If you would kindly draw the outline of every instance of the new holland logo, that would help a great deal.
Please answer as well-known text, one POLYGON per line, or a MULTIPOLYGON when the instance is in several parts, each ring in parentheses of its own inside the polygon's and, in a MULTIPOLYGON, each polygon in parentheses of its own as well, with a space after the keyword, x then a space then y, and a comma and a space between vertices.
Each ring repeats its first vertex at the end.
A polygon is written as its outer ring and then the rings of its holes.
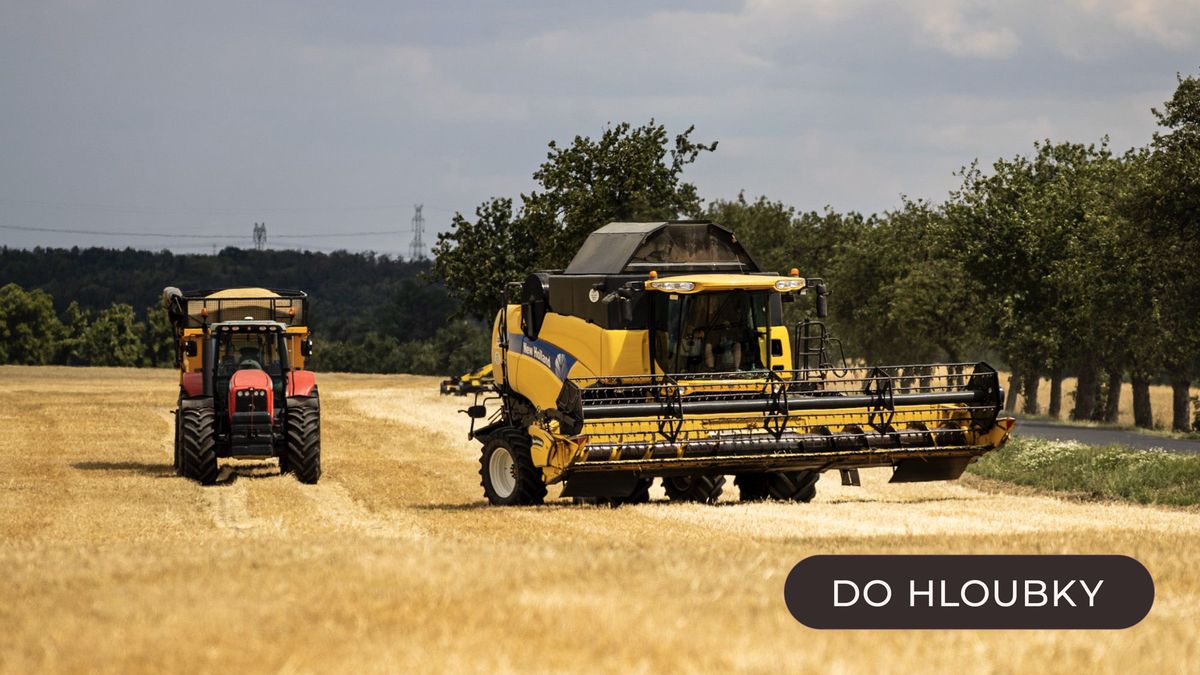
POLYGON ((519 353, 534 359, 548 369, 559 379, 565 379, 575 361, 573 357, 554 345, 543 341, 532 341, 519 334, 510 334, 510 338, 515 345, 519 345, 519 353))

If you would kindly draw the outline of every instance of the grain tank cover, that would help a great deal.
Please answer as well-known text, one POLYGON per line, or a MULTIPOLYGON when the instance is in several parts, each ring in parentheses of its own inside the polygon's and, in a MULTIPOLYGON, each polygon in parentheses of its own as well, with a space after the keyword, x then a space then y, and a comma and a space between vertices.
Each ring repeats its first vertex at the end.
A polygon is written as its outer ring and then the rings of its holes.
POLYGON ((649 223, 610 223, 591 233, 564 272, 569 275, 643 274, 653 270, 660 274, 694 272, 752 273, 761 271, 730 230, 707 221, 668 221, 649 223))

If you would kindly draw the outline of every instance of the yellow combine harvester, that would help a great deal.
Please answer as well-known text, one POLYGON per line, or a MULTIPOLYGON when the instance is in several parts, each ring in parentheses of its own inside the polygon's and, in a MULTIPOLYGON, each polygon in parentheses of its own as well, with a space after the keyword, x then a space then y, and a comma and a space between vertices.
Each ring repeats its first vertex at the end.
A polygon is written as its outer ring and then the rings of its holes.
POLYGON ((451 394, 461 396, 486 391, 494 384, 493 371, 493 365, 489 363, 479 368, 458 377, 445 379, 440 384, 440 394, 445 395, 451 394))
MULTIPOLYGON (((485 496, 493 505, 541 504, 548 484, 564 482, 563 496, 609 504, 646 501, 652 478, 661 477, 670 500, 714 502, 721 493, 726 475, 733 475, 742 499, 812 500, 821 471, 839 469, 844 484, 857 484, 859 467, 893 467, 892 482, 957 479, 970 461, 1005 444, 1015 421, 998 417, 1004 397, 995 370, 983 363, 930 364, 886 367, 836 367, 829 355, 838 344, 825 333, 826 289, 821 279, 762 272, 729 230, 705 221, 612 223, 592 233, 564 272, 533 274, 509 290, 518 299, 499 313, 493 329, 492 353, 499 407, 488 424, 470 432, 483 443, 480 472, 485 496), (782 308, 801 294, 814 298, 816 318, 787 327, 782 308)), ((467 411, 474 420, 489 415, 478 402, 467 411)))

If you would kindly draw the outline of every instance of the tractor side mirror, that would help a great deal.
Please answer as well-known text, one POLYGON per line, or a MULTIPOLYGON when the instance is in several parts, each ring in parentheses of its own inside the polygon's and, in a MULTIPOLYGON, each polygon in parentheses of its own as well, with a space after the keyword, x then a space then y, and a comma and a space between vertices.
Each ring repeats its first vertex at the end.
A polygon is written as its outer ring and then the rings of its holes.
POLYGON ((481 419, 487 416, 487 408, 483 405, 471 405, 466 411, 468 416, 473 419, 481 419))
POLYGON ((312 349, 313 345, 311 339, 306 339, 300 342, 300 352, 302 356, 307 357, 312 354, 312 349))
POLYGON ((196 342, 192 340, 190 340, 184 343, 184 351, 188 357, 196 357, 198 353, 198 346, 196 342))
POLYGON ((826 318, 828 315, 828 309, 826 296, 822 294, 817 296, 816 301, 816 314, 817 318, 826 318))

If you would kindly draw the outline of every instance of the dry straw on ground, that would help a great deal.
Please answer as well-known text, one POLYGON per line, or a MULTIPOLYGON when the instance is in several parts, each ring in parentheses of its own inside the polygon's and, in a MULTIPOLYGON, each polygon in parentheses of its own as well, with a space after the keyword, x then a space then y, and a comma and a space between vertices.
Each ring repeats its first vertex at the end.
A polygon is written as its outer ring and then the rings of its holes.
POLYGON ((844 488, 827 478, 815 503, 700 506, 656 502, 617 510, 569 506, 558 500, 543 508, 497 509, 482 505, 474 444, 466 442, 462 399, 439 398, 435 378, 323 375, 325 478, 314 487, 275 475, 273 462, 238 462, 226 484, 204 488, 171 475, 170 454, 173 374, 166 371, 0 367, 0 589, 0 667, 1 671, 206 672, 616 671, 963 672, 1175 672, 1200 662, 1195 629, 1200 623, 1200 516, 1196 512, 977 491, 959 483, 889 486, 880 472, 865 473, 863 489, 844 488), (784 577, 797 560, 816 553, 918 553, 1125 553, 1141 559, 1155 576, 1158 594, 1151 616, 1132 629, 1116 632, 1037 631, 823 632, 801 627, 781 602, 784 577))

